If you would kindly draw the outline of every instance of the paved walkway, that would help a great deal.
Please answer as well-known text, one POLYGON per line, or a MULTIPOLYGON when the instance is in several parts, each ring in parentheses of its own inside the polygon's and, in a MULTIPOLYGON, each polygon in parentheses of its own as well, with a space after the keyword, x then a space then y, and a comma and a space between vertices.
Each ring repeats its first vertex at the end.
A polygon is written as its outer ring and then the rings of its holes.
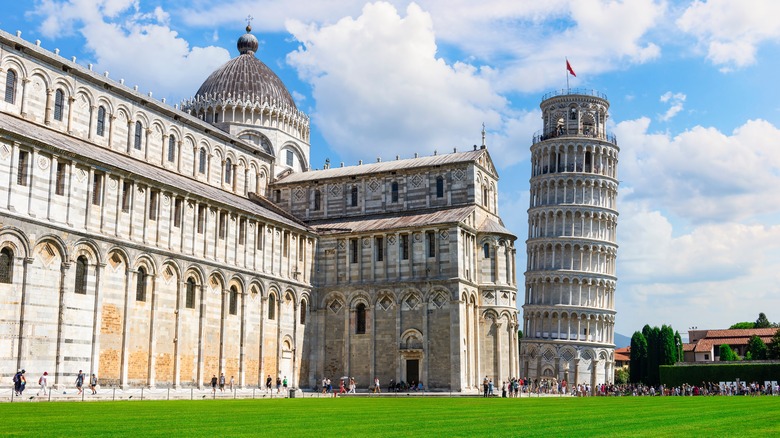
MULTIPOLYGON (((67 388, 63 390, 52 390, 44 396, 37 394, 37 388, 25 390, 23 396, 15 396, 13 389, 0 392, 0 402, 72 402, 127 400, 194 400, 217 399, 270 399, 297 398, 333 398, 333 394, 324 394, 310 390, 284 391, 277 393, 275 389, 269 392, 262 388, 247 388, 212 392, 211 388, 200 389, 196 388, 173 389, 163 388, 135 388, 122 390, 118 388, 99 388, 94 396, 88 388, 84 390, 83 394, 78 394, 75 388, 67 388)), ((339 397, 358 397, 362 398, 379 397, 387 398, 426 397, 482 397, 477 392, 429 392, 423 391, 385 392, 376 394, 364 391, 353 394, 344 394, 339 397)), ((569 397, 559 395, 547 394, 531 394, 530 397, 569 397)), ((528 398, 529 394, 521 394, 521 398, 528 398)))

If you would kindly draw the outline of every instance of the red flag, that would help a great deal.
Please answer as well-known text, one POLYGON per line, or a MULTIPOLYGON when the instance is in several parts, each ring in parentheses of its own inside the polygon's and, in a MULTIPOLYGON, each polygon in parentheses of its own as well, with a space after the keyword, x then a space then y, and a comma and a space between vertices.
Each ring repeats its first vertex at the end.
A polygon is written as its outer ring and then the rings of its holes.
POLYGON ((572 76, 576 77, 576 75, 570 64, 568 60, 566 60, 566 66, 567 70, 572 76))

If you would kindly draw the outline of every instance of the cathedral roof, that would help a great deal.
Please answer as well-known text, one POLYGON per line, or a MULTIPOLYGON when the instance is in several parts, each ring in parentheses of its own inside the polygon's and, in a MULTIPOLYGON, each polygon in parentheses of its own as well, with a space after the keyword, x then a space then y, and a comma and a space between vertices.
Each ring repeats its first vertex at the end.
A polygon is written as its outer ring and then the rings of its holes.
POLYGON ((477 231, 481 233, 492 234, 502 234, 514 237, 516 237, 512 232, 503 226, 500 219, 496 218, 496 219, 487 216, 479 227, 477 231))
POLYGON ((293 173, 278 180, 274 184, 279 185, 326 179, 380 173, 408 169, 476 161, 481 154, 487 153, 485 148, 472 151, 450 153, 416 158, 404 159, 351 166, 326 169, 297 173, 293 173))
POLYGON ((297 108, 289 92, 279 77, 266 65, 254 56, 258 46, 258 40, 250 33, 251 27, 247 26, 247 33, 240 37, 237 44, 239 56, 230 60, 212 73, 199 88, 195 96, 195 100, 208 100, 213 98, 251 100, 258 104, 266 103, 280 107, 285 107, 297 108))
POLYGON ((466 219, 477 208, 473 205, 443 209, 439 208, 420 211, 377 215, 373 216, 362 216, 320 221, 308 224, 317 231, 323 234, 355 233, 368 232, 405 228, 412 228, 443 224, 457 223, 466 219))
POLYGON ((0 111, 0 135, 9 135, 23 142, 27 139, 35 139, 35 143, 46 145, 87 160, 93 160, 102 168, 113 167, 121 173, 125 172, 133 178, 167 186, 179 193, 187 193, 192 197, 200 197, 215 203, 220 203, 289 227, 310 231, 295 218, 277 209, 272 210, 248 199, 225 191, 202 182, 152 165, 145 162, 111 150, 98 147, 85 141, 69 136, 0 111))

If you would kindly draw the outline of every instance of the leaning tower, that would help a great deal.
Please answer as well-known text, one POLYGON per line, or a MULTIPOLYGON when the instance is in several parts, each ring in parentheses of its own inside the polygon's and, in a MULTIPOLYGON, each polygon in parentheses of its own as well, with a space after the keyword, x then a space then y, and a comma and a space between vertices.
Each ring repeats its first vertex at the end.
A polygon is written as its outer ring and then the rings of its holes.
POLYGON ((604 95, 595 91, 568 89, 544 95, 541 105, 544 128, 534 136, 531 152, 530 206, 528 212, 527 269, 525 275, 524 325, 520 353, 521 369, 524 376, 532 379, 565 381, 569 384, 596 384, 613 382, 616 271, 617 179, 618 147, 615 137, 606 131, 609 103, 604 95))

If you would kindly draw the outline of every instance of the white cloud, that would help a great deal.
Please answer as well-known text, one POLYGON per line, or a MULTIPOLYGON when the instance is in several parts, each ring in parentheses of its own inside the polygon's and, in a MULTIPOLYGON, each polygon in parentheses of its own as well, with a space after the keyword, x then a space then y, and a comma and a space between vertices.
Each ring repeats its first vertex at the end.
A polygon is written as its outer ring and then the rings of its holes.
POLYGON ((416 152, 426 155, 467 147, 480 142, 481 123, 485 123, 491 134, 489 146, 497 163, 506 166, 521 160, 531 135, 530 127, 538 125, 538 114, 509 113, 505 99, 495 91, 489 78, 490 71, 459 62, 450 65, 436 55, 437 48, 430 15, 412 3, 402 18, 389 3, 367 4, 358 18, 347 17, 329 26, 307 25, 293 21, 288 24, 289 30, 303 46, 288 55, 288 62, 297 69, 301 78, 311 84, 316 105, 313 120, 334 149, 349 158, 365 158, 369 151, 387 159, 396 155, 409 156, 416 152), (522 154, 517 154, 517 144, 524 145, 522 154), (537 120, 527 124, 529 117, 537 120))
POLYGON ((37 4, 34 13, 42 17, 41 32, 53 39, 78 32, 85 40, 85 49, 94 55, 97 72, 105 70, 116 73, 111 77, 123 77, 127 84, 138 84, 146 91, 153 91, 156 97, 163 97, 163 93, 174 99, 186 98, 193 94, 209 74, 231 57, 223 47, 192 47, 169 26, 170 15, 159 6, 147 12, 141 11, 139 0, 105 0, 101 1, 85 0, 55 1, 47 0, 37 4))
POLYGON ((710 0, 706 2, 694 1, 677 20, 678 27, 683 31, 691 34, 698 39, 699 43, 707 48, 708 57, 715 65, 724 66, 724 71, 734 67, 744 67, 755 63, 755 57, 758 46, 767 41, 780 41, 780 3, 775 0, 755 0, 738 2, 729 0, 710 0))
POLYGON ((666 113, 659 117, 661 121, 667 121, 671 119, 681 111, 682 111, 686 97, 686 95, 682 93, 673 93, 669 91, 660 96, 660 101, 664 103, 670 103, 670 106, 666 112, 666 113))
POLYGON ((674 137, 648 132, 651 120, 642 118, 619 123, 614 129, 622 146, 620 160, 620 177, 631 190, 626 196, 628 201, 645 201, 661 206, 677 217, 697 223, 740 219, 762 214, 776 214, 780 212, 780 150, 780 129, 763 120, 751 120, 736 129, 729 136, 715 129, 696 126, 674 137))

